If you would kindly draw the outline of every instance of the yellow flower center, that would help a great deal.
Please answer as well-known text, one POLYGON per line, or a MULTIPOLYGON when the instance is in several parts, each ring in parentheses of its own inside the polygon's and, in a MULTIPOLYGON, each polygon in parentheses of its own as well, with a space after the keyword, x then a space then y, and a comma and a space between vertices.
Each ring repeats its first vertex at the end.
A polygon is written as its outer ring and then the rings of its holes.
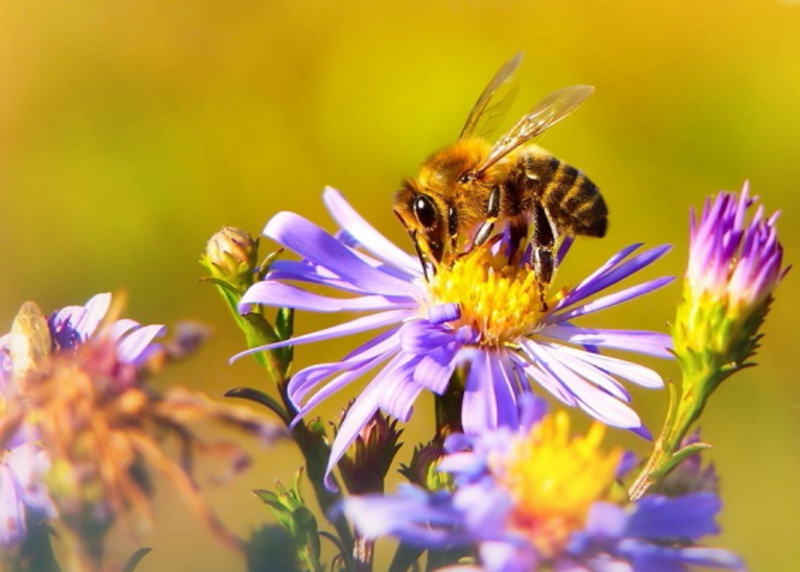
POLYGON ((428 285, 429 293, 436 304, 454 303, 458 305, 461 315, 460 320, 451 324, 456 328, 465 325, 470 326, 479 336, 479 343, 483 345, 499 346, 517 339, 536 330, 546 309, 541 292, 541 285, 529 265, 508 265, 507 259, 500 255, 492 255, 488 247, 484 246, 456 259, 452 264, 440 266, 438 272, 428 285))
POLYGON ((506 455, 490 460, 490 467, 498 479, 509 491, 515 503, 510 515, 510 526, 528 537, 539 553, 546 557, 556 553, 563 548, 572 533, 583 528, 589 508, 595 501, 609 499, 622 451, 617 448, 606 454, 598 450, 606 428, 601 423, 594 423, 586 435, 569 439, 569 418, 565 412, 560 411, 548 416, 527 435, 515 441, 506 455))

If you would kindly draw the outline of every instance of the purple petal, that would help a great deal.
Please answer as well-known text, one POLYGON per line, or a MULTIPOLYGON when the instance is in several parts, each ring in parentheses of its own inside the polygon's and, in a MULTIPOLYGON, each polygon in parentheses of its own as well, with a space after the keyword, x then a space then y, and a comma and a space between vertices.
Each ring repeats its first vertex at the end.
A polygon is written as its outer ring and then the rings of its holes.
POLYGON ((378 404, 382 411, 404 422, 408 421, 413 410, 413 405, 423 386, 412 379, 416 360, 409 360, 404 356, 403 363, 394 370, 391 374, 386 376, 386 381, 381 381, 382 389, 378 397, 378 404))
POLYGON ((134 320, 130 319, 121 319, 111 324, 108 331, 111 341, 117 342, 127 334, 131 332, 140 326, 140 324, 134 320))
POLYGON ((27 443, 17 447, 6 453, 5 462, 18 487, 19 495, 24 504, 36 510, 49 517, 56 517, 56 510, 50 498, 47 488, 44 483, 44 476, 49 471, 51 464, 50 459, 46 452, 33 443, 27 443))
POLYGON ((670 336, 664 334, 644 331, 628 330, 593 329, 574 327, 566 327, 562 325, 548 325, 539 332, 540 335, 579 345, 592 345, 636 352, 657 357, 668 358, 672 357, 670 350, 672 345, 670 336))
POLYGON ((234 361, 243 356, 258 352, 291 345, 297 345, 346 336, 351 334, 363 332, 397 323, 413 316, 413 312, 409 310, 393 310, 365 316, 328 328, 282 341, 246 350, 233 356, 229 361, 234 361))
POLYGON ((443 347, 438 348, 424 356, 419 362, 414 371, 413 377, 414 381, 422 385, 437 395, 443 394, 449 384, 450 379, 456 367, 456 362, 455 357, 457 349, 452 347, 443 347))
POLYGON ((479 434, 485 430, 512 423, 517 423, 517 408, 515 395, 507 377, 507 373, 495 369, 494 363, 499 356, 494 352, 475 349, 469 349, 462 354, 467 361, 471 362, 465 383, 464 394, 462 400, 462 425, 466 434, 479 434))
POLYGON ((128 363, 134 363, 141 358, 155 337, 163 335, 166 330, 165 326, 159 325, 150 325, 141 327, 133 332, 128 334, 118 345, 118 355, 121 361, 128 363))
POLYGON ((90 298, 85 305, 85 312, 78 323, 74 325, 75 330, 80 334, 83 339, 90 337, 96 330, 98 326, 108 312, 111 302, 112 297, 110 293, 101 293, 90 298))
POLYGON ((5 465, 0 464, 0 547, 9 548, 23 540, 27 533, 25 521, 25 507, 17 493, 15 484, 10 471, 5 465))
POLYGON ((332 217, 338 225, 356 239, 361 247, 378 258, 399 269, 403 270, 411 276, 421 276, 422 273, 418 259, 403 251, 387 239, 354 210, 337 189, 326 187, 323 192, 323 201, 332 217))
POLYGON ((594 502, 590 508, 586 520, 584 531, 587 534, 593 539, 603 542, 614 539, 620 538, 624 533, 628 520, 628 516, 624 508, 607 502, 594 502))
MULTIPOLYGON (((532 379, 562 403, 570 407, 574 406, 578 403, 575 398, 560 380, 557 379, 545 370, 532 363, 525 367, 524 371, 527 376, 532 379)), ((531 360, 535 362, 536 358, 531 356, 531 360)))
POLYGON ((271 265, 265 279, 269 281, 296 281, 325 286, 346 292, 351 292, 359 294, 373 294, 341 278, 322 267, 310 264, 308 261, 276 260, 271 265))
POLYGON ((413 299, 405 296, 399 297, 395 296, 391 297, 376 295, 351 298, 335 298, 314 294, 288 284, 267 280, 256 283, 249 288, 242 297, 238 305, 239 312, 246 312, 252 304, 258 304, 274 307, 287 307, 301 310, 319 312, 332 312, 378 310, 384 310, 406 308, 416 308, 419 304, 413 299))
POLYGON ((558 304, 556 308, 562 308, 571 305, 624 279, 656 260, 666 253, 672 247, 668 245, 662 245, 641 253, 630 259, 618 265, 609 263, 613 260, 618 260, 619 254, 626 253, 633 250, 625 249, 600 268, 605 270, 599 275, 595 273, 569 292, 558 304))
POLYGON ((636 504, 636 509, 629 519, 626 536, 656 540, 662 539, 681 538, 696 539, 706 535, 720 533, 714 518, 721 508, 721 503, 716 494, 707 492, 695 492, 678 497, 670 498, 659 495, 649 495, 641 498, 636 504))
POLYGON ((381 271, 365 263, 348 248, 329 234, 303 217, 290 212, 283 212, 274 216, 266 225, 263 234, 315 264, 323 266, 335 274, 359 287, 376 294, 391 295, 403 295, 408 293, 411 287, 408 282, 381 271))
POLYGON ((641 426, 641 422, 637 414, 623 403, 601 390, 594 387, 581 377, 575 374, 561 362, 557 351, 552 351, 541 345, 530 343, 527 347, 535 355, 540 366, 554 377, 561 381, 577 399, 579 407, 605 424, 618 427, 629 428, 641 426))
POLYGON ((663 387, 663 381, 658 373, 644 366, 616 358, 573 348, 566 346, 560 346, 559 351, 570 355, 585 362, 589 363, 605 371, 612 375, 615 375, 644 387, 651 388, 659 388, 663 387))
POLYGON ((548 321, 557 322, 561 322, 601 310, 643 295, 661 287, 673 281, 674 277, 662 277, 657 279, 625 289, 616 293, 599 298, 585 304, 580 305, 567 311, 555 313, 548 317, 548 321))
POLYGON ((630 396, 624 388, 615 380, 605 372, 582 360, 577 356, 568 352, 561 351, 566 347, 561 345, 556 346, 548 344, 541 344, 548 348, 552 353, 557 353, 559 361, 580 377, 588 381, 611 395, 617 399, 624 402, 630 402, 630 396))
POLYGON ((341 424, 332 444, 327 466, 325 472, 325 486, 330 490, 337 490, 330 478, 330 473, 366 424, 370 421, 379 408, 378 403, 379 392, 383 388, 373 380, 360 394, 353 403, 341 424))
MULTIPOLYGON (((328 383, 336 386, 328 391, 329 394, 344 386, 378 363, 382 362, 399 349, 399 345, 396 335, 398 328, 393 328, 368 341, 351 352, 338 362, 322 364, 317 364, 302 369, 290 378, 287 388, 288 396, 297 408, 308 392, 324 379, 338 372, 345 372, 341 375, 328 383)), ((320 391, 327 391, 327 386, 320 391)), ((304 409, 312 406, 308 405, 304 409)))

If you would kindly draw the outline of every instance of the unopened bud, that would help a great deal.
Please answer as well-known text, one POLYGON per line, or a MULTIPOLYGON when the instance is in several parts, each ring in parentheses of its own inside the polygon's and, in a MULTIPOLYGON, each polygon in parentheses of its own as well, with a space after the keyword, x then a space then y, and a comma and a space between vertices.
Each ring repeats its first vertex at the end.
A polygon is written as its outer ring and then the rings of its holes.
POLYGON ((370 421, 364 425, 353 443, 348 449, 339 464, 339 468, 348 491, 352 494, 362 494, 383 492, 384 479, 400 446, 398 441, 402 431, 396 428, 397 420, 390 421, 380 412, 376 412, 370 421))
POLYGON ((206 252, 201 261, 207 268, 213 277, 235 286, 243 291, 253 283, 253 276, 257 263, 258 239, 254 239, 245 231, 232 227, 226 226, 212 236, 207 245, 206 252))

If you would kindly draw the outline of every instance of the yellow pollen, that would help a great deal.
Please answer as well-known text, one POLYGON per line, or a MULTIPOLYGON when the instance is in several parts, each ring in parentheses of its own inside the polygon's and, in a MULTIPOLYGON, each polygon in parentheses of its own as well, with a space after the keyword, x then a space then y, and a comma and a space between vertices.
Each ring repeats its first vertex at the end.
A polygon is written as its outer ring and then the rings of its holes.
POLYGON ((601 423, 594 423, 586 435, 569 439, 569 418, 565 412, 560 411, 548 416, 527 435, 517 440, 505 455, 491 460, 491 469, 498 479, 509 491, 514 501, 509 524, 530 539, 539 552, 546 557, 560 551, 572 533, 583 528, 589 508, 596 501, 609 499, 622 451, 615 449, 605 454, 598 450, 606 428, 601 423))
POLYGON ((466 324, 479 334, 479 342, 483 345, 498 346, 515 340, 536 330, 545 311, 540 293, 541 286, 529 265, 515 266, 509 265, 504 257, 491 255, 488 248, 482 247, 458 258, 451 265, 442 265, 427 287, 435 304, 454 303, 460 307, 461 319, 452 325, 457 328, 466 324))

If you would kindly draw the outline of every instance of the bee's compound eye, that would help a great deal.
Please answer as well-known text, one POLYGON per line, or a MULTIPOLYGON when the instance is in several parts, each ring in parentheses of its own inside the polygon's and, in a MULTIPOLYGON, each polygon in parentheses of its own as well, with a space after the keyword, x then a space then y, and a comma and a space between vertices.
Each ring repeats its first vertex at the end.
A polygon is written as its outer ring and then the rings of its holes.
POLYGON ((432 200, 427 195, 418 195, 413 202, 413 211, 419 223, 425 228, 430 228, 435 226, 437 222, 437 214, 435 206, 432 200))

